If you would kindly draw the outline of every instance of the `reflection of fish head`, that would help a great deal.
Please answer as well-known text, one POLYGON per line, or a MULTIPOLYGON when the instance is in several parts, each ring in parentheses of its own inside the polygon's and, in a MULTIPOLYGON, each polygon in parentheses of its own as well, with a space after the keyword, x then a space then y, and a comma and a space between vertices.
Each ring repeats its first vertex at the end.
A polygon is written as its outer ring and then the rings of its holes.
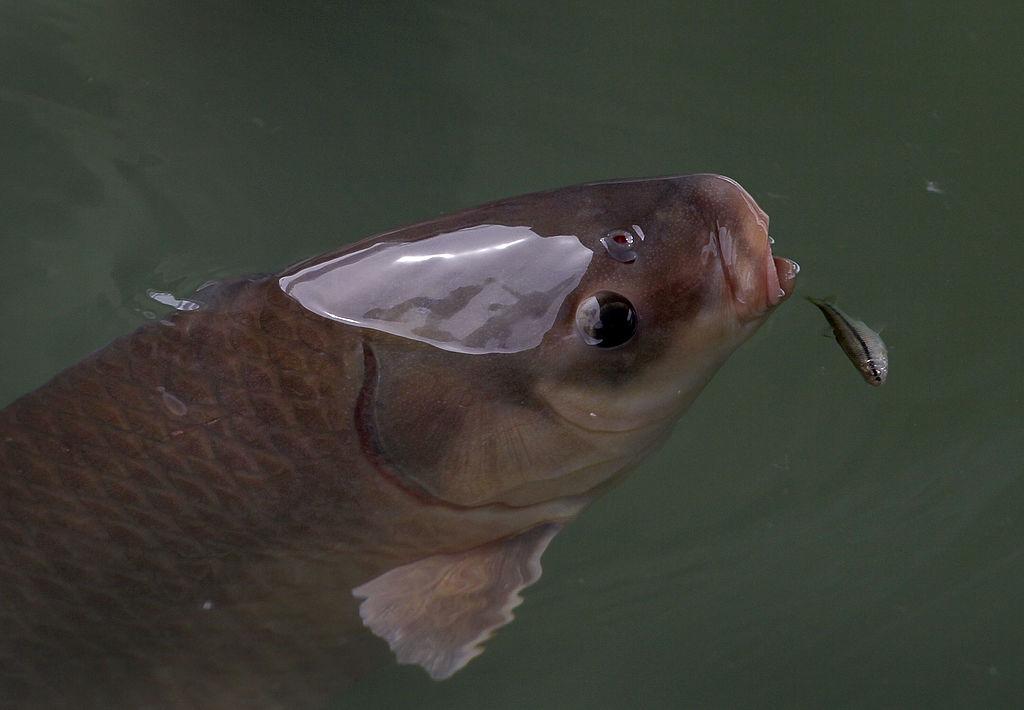
POLYGON ((449 504, 474 505, 497 502, 521 506, 561 497, 593 494, 655 446, 726 358, 792 289, 791 264, 771 257, 766 216, 737 183, 717 175, 696 176, 590 184, 504 200, 450 217, 393 232, 283 278, 282 289, 312 311, 361 328, 376 378, 368 386, 371 446, 383 466, 410 487, 449 504))

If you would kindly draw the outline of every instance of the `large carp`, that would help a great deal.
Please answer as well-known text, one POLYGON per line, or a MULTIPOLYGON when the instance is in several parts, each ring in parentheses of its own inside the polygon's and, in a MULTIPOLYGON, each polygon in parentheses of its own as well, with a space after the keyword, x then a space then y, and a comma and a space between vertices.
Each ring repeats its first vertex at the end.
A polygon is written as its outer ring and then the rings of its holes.
POLYGON ((737 183, 720 175, 689 176, 589 184, 504 200, 380 235, 264 277, 202 289, 179 312, 135 331, 81 361, 0 412, 0 707, 313 707, 385 653, 384 638, 400 662, 419 664, 436 679, 448 677, 481 651, 482 642, 509 619, 521 591, 540 576, 540 556, 558 530, 659 444, 723 362, 794 289, 795 263, 771 256, 766 215, 737 183))

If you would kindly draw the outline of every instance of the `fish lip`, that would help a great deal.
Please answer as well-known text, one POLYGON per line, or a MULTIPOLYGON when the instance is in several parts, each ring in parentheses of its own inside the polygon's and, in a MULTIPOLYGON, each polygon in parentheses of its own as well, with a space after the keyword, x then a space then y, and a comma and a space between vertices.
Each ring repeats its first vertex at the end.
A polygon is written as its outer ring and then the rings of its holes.
POLYGON ((766 299, 770 308, 778 305, 787 292, 781 287, 781 280, 779 270, 780 265, 775 259, 772 249, 772 244, 766 233, 765 262, 765 281, 766 299))
POLYGON ((725 287, 742 321, 756 319, 764 316, 790 297, 795 289, 796 276, 801 269, 794 260, 773 255, 771 241, 762 224, 758 224, 763 235, 735 236, 717 223, 711 234, 718 254, 725 287), (753 256, 753 263, 742 265, 736 263, 736 246, 730 241, 745 238, 755 240, 757 250, 763 250, 763 257, 753 256), (736 269, 753 269, 754 285, 741 287, 744 282, 743 276, 737 276, 736 269), (756 243, 763 240, 763 245, 756 243), (758 288, 757 283, 763 284, 758 288))
POLYGON ((705 173, 694 177, 705 179, 709 203, 725 209, 714 222, 711 230, 712 238, 720 260, 724 282, 736 312, 742 321, 761 318, 792 295, 799 266, 791 260, 773 256, 769 232, 770 218, 747 190, 734 179, 719 174, 705 173))
POLYGON ((768 270, 775 278, 770 280, 767 288, 771 289, 774 282, 776 298, 773 307, 788 299, 795 291, 797 276, 801 269, 800 265, 795 261, 786 257, 779 257, 772 254, 769 244, 768 256, 769 262, 768 270))

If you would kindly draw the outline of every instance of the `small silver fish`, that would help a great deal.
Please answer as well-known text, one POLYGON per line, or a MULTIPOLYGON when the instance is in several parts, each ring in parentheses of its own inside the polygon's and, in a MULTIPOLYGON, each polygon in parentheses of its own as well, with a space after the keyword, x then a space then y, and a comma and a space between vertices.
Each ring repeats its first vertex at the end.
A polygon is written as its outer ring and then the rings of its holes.
POLYGON ((863 322, 852 318, 827 301, 808 297, 809 301, 821 310, 832 329, 836 340, 867 383, 873 386, 880 386, 886 381, 888 370, 888 361, 887 348, 880 336, 863 322))

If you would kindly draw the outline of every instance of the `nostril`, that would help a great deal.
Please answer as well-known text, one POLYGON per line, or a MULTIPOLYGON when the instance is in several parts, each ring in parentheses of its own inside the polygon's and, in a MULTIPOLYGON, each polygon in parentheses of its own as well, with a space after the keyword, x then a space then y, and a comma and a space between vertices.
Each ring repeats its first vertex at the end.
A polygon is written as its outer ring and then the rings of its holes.
POLYGON ((621 230, 614 230, 600 240, 609 256, 622 263, 631 263, 637 260, 637 253, 635 249, 635 239, 631 233, 621 230))

